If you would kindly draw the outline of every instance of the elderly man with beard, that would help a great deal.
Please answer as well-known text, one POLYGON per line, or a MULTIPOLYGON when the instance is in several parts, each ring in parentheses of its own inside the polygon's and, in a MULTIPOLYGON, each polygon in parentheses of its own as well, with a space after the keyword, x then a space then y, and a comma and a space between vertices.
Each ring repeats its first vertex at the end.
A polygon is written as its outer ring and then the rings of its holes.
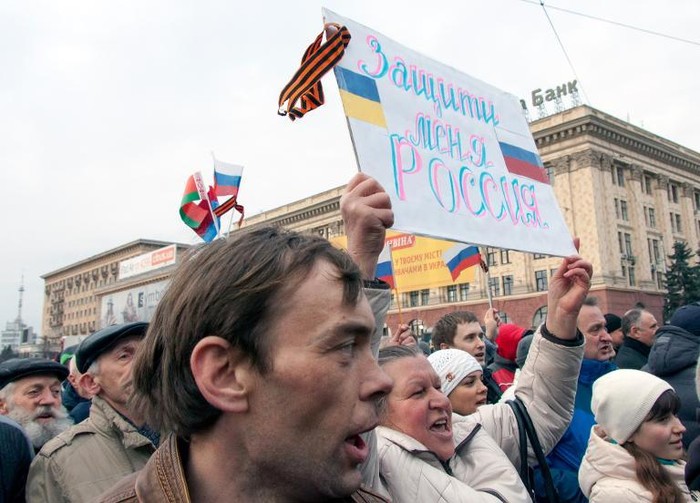
POLYGON ((30 467, 26 493, 28 502, 70 502, 75 503, 92 501, 126 475, 141 469, 146 463, 158 444, 158 435, 150 430, 128 404, 132 389, 132 363, 149 324, 141 322, 114 325, 92 334, 81 343, 75 355, 77 369, 81 374, 79 384, 93 398, 88 419, 66 431, 45 445, 38 454, 30 467))
POLYGON ((12 359, 0 364, 0 413, 14 420, 22 426, 37 451, 48 441, 63 431, 67 430, 73 423, 61 402, 61 383, 68 374, 68 369, 59 363, 43 359, 12 359))

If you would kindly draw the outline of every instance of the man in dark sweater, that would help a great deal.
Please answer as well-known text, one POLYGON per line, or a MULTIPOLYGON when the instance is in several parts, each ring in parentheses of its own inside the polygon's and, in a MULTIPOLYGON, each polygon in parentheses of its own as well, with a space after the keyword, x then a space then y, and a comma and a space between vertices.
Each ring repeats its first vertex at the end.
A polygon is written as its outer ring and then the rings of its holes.
POLYGON ((647 364, 649 353, 653 345, 658 327, 657 319, 648 311, 636 308, 626 312, 622 319, 622 331, 624 336, 624 340, 622 345, 615 360, 617 367, 627 369, 640 369, 647 364))

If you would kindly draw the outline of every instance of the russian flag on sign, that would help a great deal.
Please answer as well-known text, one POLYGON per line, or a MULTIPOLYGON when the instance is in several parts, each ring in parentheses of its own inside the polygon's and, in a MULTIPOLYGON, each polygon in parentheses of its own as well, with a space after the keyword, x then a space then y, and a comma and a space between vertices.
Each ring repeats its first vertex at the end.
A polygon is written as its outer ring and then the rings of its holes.
POLYGON ((388 243, 386 244, 379 256, 375 277, 389 284, 392 289, 396 288, 391 254, 391 248, 388 243))
POLYGON ((443 253, 443 259, 450 272, 453 281, 455 281, 464 270, 480 263, 480 254, 478 248, 474 245, 459 243, 453 246, 444 252, 443 253))
POLYGON ((237 196, 241 180, 243 166, 227 163, 214 159, 214 188, 216 195, 220 197, 225 196, 237 196))

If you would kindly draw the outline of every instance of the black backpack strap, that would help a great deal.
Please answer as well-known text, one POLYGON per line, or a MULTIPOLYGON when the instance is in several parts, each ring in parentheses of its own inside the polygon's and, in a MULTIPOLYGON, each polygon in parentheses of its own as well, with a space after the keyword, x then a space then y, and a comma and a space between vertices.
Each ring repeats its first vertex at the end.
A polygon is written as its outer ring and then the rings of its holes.
POLYGON ((520 409, 515 404, 513 400, 509 400, 505 402, 512 410, 518 426, 519 448, 520 462, 519 473, 520 477, 528 492, 532 496, 534 493, 530 483, 528 464, 527 447, 527 438, 526 427, 524 423, 520 409))
MULTIPOLYGON (((547 500, 550 503, 558 503, 560 500, 552 479, 551 471, 547 462, 533 423, 525 405, 517 396, 512 402, 511 407, 518 410, 521 417, 518 423, 520 427, 520 420, 521 420, 537 460, 539 468, 543 478, 547 500)), ((525 455, 527 460, 527 452, 525 455)))

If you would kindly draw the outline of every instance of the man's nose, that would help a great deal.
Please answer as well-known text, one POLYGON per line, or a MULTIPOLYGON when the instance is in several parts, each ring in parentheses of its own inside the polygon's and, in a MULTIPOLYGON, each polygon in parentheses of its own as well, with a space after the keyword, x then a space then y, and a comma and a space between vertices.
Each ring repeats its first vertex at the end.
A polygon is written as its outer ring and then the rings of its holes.
POLYGON ((390 376, 382 369, 370 354, 370 360, 367 366, 366 371, 362 374, 364 378, 360 390, 362 400, 381 397, 391 392, 394 383, 390 376))

